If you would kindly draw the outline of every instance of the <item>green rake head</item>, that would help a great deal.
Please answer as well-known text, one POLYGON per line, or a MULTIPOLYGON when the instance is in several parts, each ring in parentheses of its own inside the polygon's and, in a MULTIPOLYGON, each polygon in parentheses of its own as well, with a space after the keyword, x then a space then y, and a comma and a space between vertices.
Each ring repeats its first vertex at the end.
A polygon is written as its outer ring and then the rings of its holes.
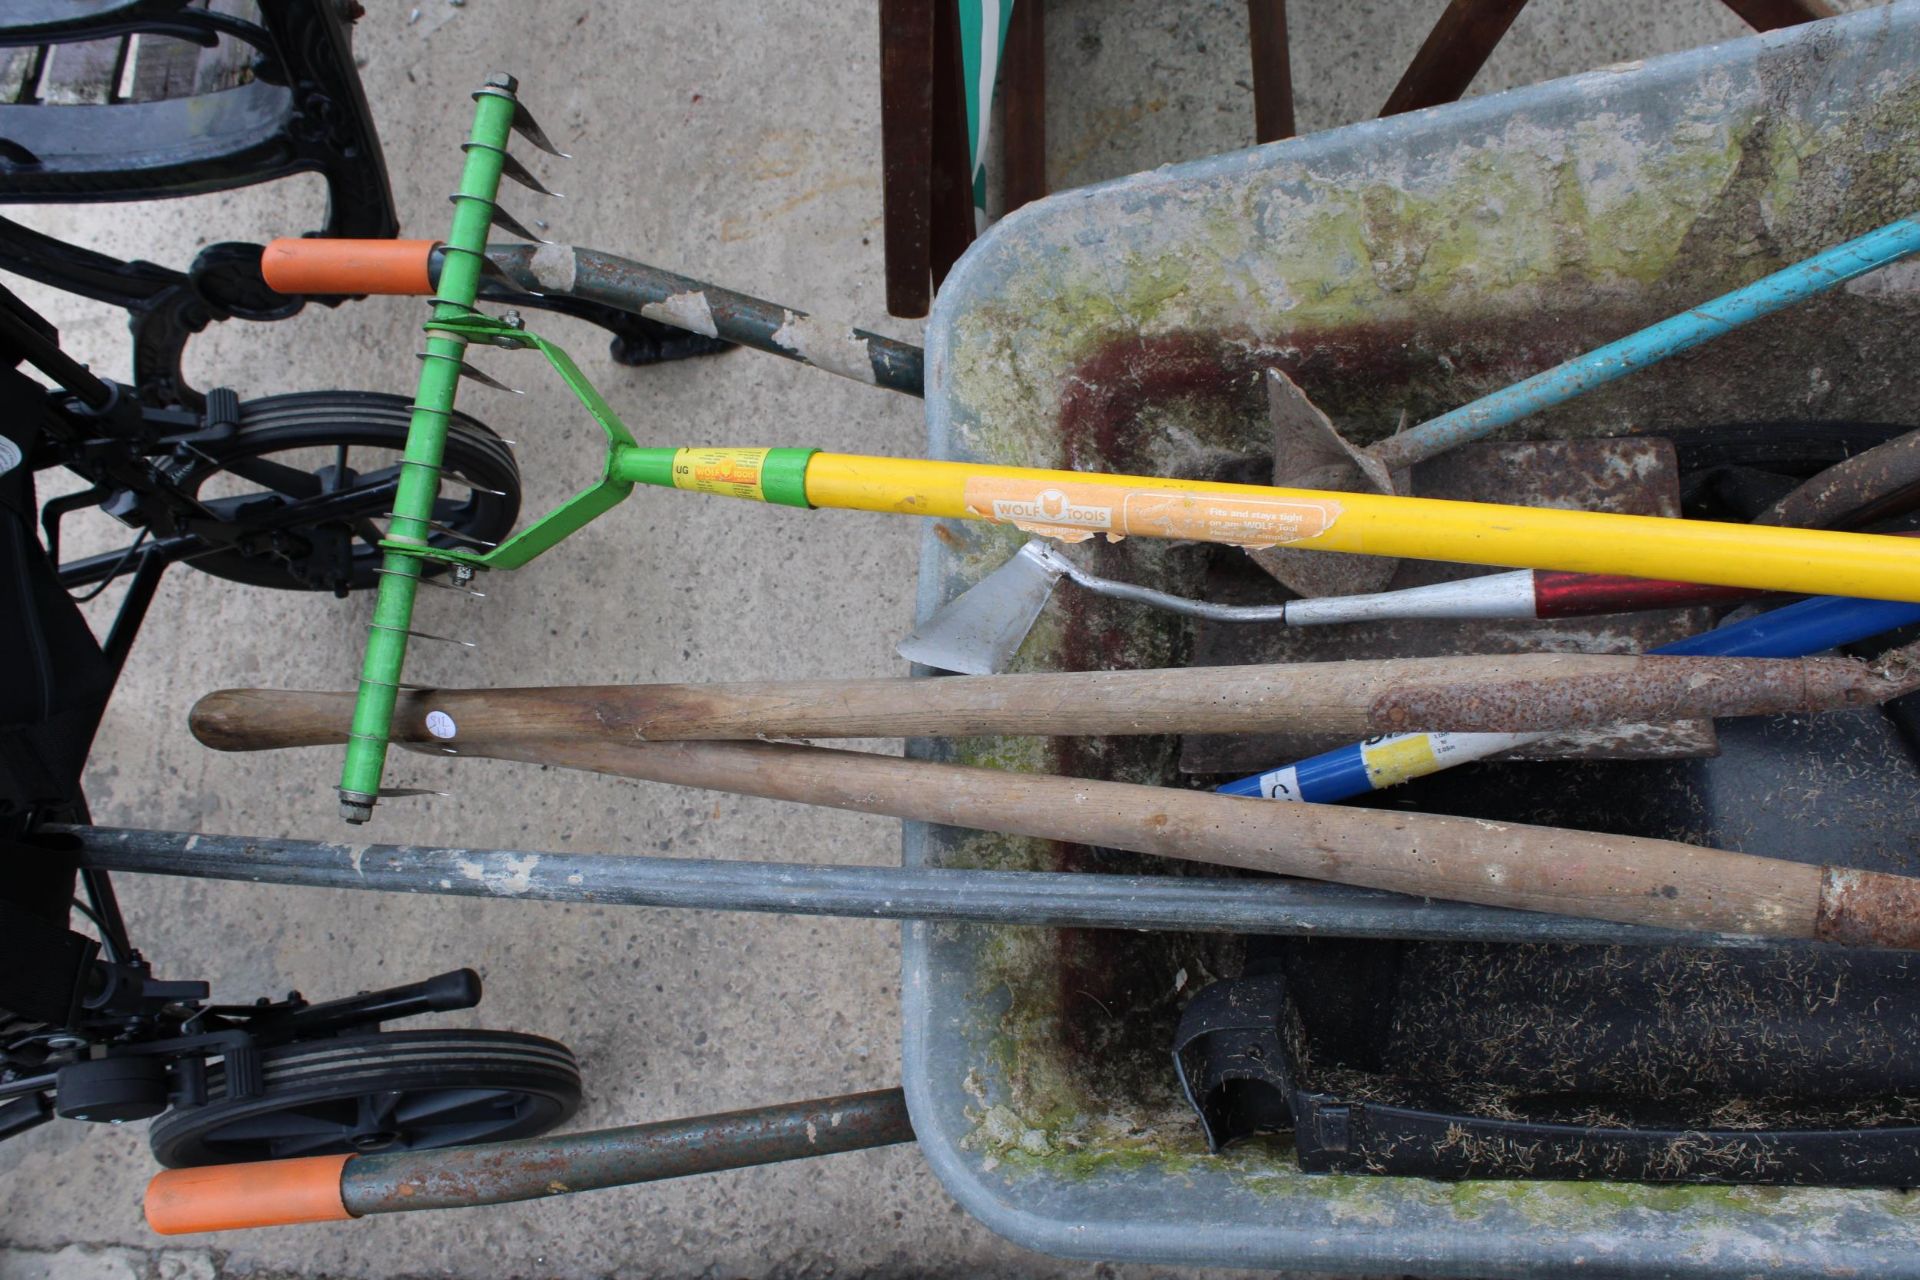
MULTIPOLYGON (((429 561, 453 566, 457 582, 480 570, 520 568, 625 499, 637 483, 666 487, 708 487, 709 451, 639 446, 616 413, 563 349, 524 329, 517 316, 493 318, 473 309, 491 225, 525 236, 519 223, 501 212, 494 201, 502 174, 541 189, 504 151, 509 131, 519 131, 543 149, 559 154, 517 100, 513 77, 495 75, 475 95, 477 106, 451 232, 446 242, 417 394, 391 524, 381 544, 383 560, 339 793, 343 818, 357 824, 368 820, 378 796, 409 635, 415 599, 423 567, 429 561), (599 480, 500 544, 485 551, 434 546, 429 539, 448 422, 460 376, 478 376, 464 361, 466 347, 472 342, 541 353, 600 426, 608 442, 599 480)), ((751 495, 764 501, 806 507, 804 475, 811 449, 718 450, 730 458, 751 454, 751 495)))
POLYGON ((483 267, 489 230, 496 225, 522 235, 520 224, 498 208, 499 184, 510 163, 506 144, 516 131, 544 150, 561 155, 517 98, 518 82, 510 75, 495 72, 474 92, 475 110, 449 233, 445 241, 433 312, 380 571, 376 603, 365 650, 352 727, 339 787, 342 816, 349 822, 366 822, 379 793, 391 726, 424 560, 450 558, 429 542, 448 427, 469 335, 448 325, 486 321, 473 310, 483 267))

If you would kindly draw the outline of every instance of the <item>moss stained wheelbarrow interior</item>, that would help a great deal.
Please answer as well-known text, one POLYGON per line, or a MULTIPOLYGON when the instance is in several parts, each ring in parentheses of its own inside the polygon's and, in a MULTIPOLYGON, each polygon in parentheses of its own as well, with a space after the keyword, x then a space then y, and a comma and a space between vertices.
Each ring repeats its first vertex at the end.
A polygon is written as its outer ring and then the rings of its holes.
MULTIPOLYGON (((1260 376, 1281 367, 1359 444, 1458 405, 1920 207, 1920 3, 1901 3, 1770 35, 1160 170, 1046 199, 1004 220, 963 258, 941 292, 928 329, 930 454, 939 459, 1240 480, 1272 453, 1260 376)), ((1595 1183, 1459 1182, 1301 1174, 1286 1143, 1253 1142, 1211 1157, 1170 1070, 1171 1035, 1186 996, 1241 963, 1233 944, 1199 936, 914 923, 905 931, 905 1083, 921 1148, 951 1193, 992 1228, 1038 1250, 1109 1259, 1467 1275, 1920 1274, 1920 1200, 1900 1191, 1595 1183)), ((1891 268, 1525 422, 1506 434, 1534 438, 1669 430, 1738 419, 1903 422, 1912 416, 1920 270, 1891 268)), ((1080 593, 1048 605, 1014 669, 1180 666, 1193 642, 1183 621, 1080 593)), ((1177 782, 1176 740, 998 738, 912 745, 920 757, 1139 782, 1177 782)), ((1128 871, 1165 868, 1103 850, 911 825, 905 851, 911 865, 1128 871)), ((931 522, 922 560, 922 617, 1015 553, 1017 530, 931 522)), ((1190 594, 1204 567, 1205 548, 1131 539, 1082 549, 1092 572, 1190 594)))

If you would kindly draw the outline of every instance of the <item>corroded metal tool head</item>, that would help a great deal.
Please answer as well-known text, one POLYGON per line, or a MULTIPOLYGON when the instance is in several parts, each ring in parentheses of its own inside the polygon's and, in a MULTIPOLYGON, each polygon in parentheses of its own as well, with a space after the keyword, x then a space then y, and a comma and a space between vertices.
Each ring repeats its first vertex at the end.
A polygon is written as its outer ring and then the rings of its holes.
MULTIPOLYGON (((1395 478, 1375 457, 1346 441, 1333 424, 1285 373, 1269 368, 1266 381, 1275 452, 1274 483, 1281 487, 1388 494, 1397 492, 1395 478)), ((1249 551, 1256 562, 1277 580, 1306 597, 1349 595, 1383 590, 1399 563, 1393 558, 1285 547, 1249 551)))

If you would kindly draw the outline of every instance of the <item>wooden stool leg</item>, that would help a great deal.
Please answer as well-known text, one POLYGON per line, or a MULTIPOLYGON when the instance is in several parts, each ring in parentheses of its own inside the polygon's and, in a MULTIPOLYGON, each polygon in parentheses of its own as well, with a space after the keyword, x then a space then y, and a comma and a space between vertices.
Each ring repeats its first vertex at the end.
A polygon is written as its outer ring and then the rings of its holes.
POLYGON ((1044 21, 1043 0, 1014 0, 1002 64, 1000 90, 1005 168, 1005 206, 1007 213, 1047 194, 1045 112, 1044 21))
POLYGON ((1452 0, 1381 110, 1382 117, 1458 100, 1525 4, 1526 0, 1452 0))
POLYGON ((972 187, 972 158, 969 154, 964 75, 958 6, 953 0, 939 0, 935 7, 933 31, 933 75, 931 209, 931 264, 933 281, 936 289, 958 257, 975 238, 975 226, 972 187))
POLYGON ((1757 31, 1769 31, 1835 16, 1840 11, 1827 0, 1723 0, 1727 7, 1757 31))
POLYGON ((1248 0, 1249 28, 1255 108, 1256 142, 1266 143, 1294 136, 1296 130, 1285 0, 1248 0))
POLYGON ((933 106, 933 0, 880 0, 882 165, 883 169, 883 239, 888 313, 906 319, 926 316, 930 300, 930 236, 933 106))

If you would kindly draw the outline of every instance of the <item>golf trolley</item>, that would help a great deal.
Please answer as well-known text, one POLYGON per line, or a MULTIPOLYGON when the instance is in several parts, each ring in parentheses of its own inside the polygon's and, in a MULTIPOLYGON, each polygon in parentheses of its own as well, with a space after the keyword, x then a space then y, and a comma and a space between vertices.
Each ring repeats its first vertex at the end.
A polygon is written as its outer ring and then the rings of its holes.
MULTIPOLYGON (((166 568, 179 562, 245 585, 349 594, 377 583, 379 517, 391 510, 410 410, 404 396, 342 390, 243 399, 232 389, 195 390, 180 371, 186 340, 218 319, 273 320, 348 297, 277 295, 261 281, 259 245, 213 243, 185 271, 109 257, 0 218, 0 270, 127 310, 134 355, 131 382, 102 379, 62 350, 55 328, 12 293, 0 288, 0 657, 0 1015, 0 1138, 58 1117, 115 1123, 151 1117, 153 1154, 169 1167, 334 1152, 415 1149, 539 1134, 567 1120, 580 1102, 580 1074, 565 1046, 533 1035, 487 1030, 386 1031, 392 1020, 474 1007, 482 988, 472 969, 316 1004, 295 993, 246 1005, 210 1004, 208 981, 163 979, 130 937, 106 872, 80 869, 76 843, 49 825, 89 821, 81 771, 103 711, 166 568), (127 527, 127 546, 100 555, 62 558, 64 517, 98 507, 127 527), (125 597, 104 639, 95 638, 77 605, 125 578, 125 597), (64 468, 85 485, 41 502, 35 477, 64 468)), ((251 18, 168 0, 104 6, 14 5, 0 30, 0 203, 61 203, 199 195, 317 170, 330 197, 321 235, 393 236, 399 228, 381 152, 350 54, 351 7, 311 0, 264 2, 251 18)), ((463 413, 449 421, 445 488, 434 509, 432 542, 449 547, 504 537, 519 511, 520 479, 508 442, 463 413)), ((607 328, 616 360, 633 365, 727 347, 593 302, 536 296, 491 281, 492 294, 508 304, 561 310, 607 328)))

